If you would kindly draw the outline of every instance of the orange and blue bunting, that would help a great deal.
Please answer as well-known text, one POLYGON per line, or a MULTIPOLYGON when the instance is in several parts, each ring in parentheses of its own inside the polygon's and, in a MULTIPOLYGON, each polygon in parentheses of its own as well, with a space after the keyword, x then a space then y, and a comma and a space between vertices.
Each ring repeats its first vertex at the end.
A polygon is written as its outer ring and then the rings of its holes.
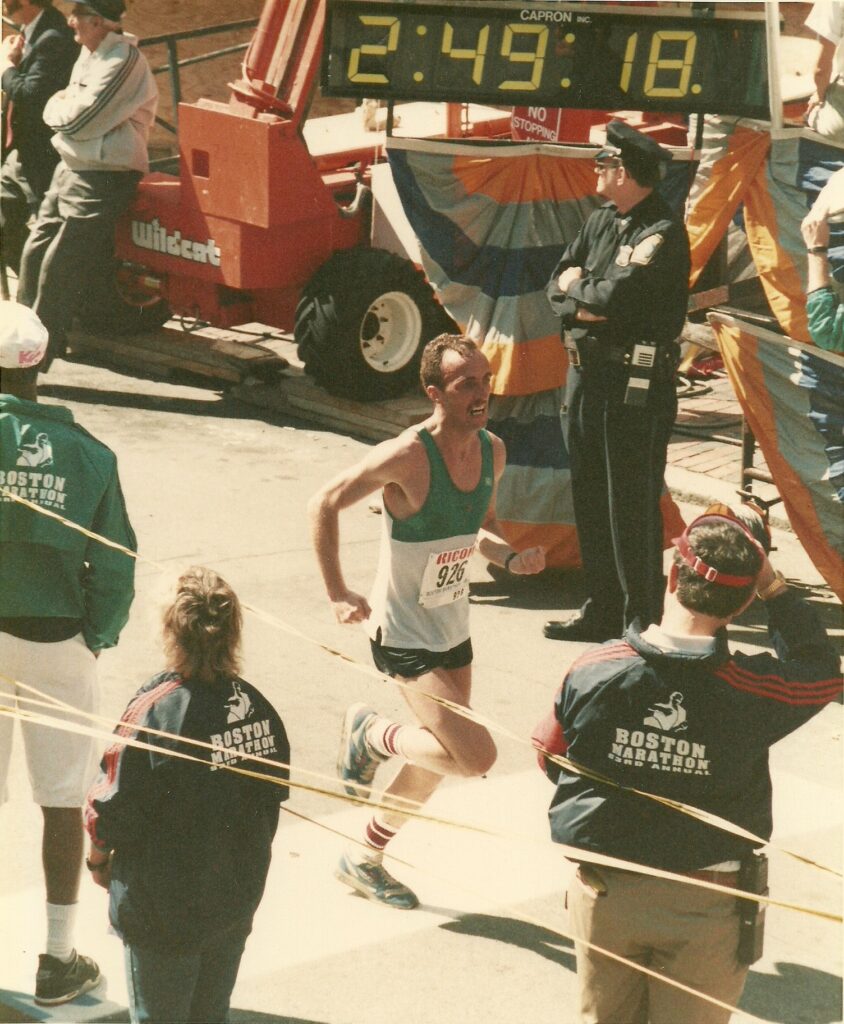
POLYGON ((844 398, 844 357, 782 336, 758 326, 721 314, 710 315, 728 374, 747 421, 763 453, 793 529, 816 568, 839 599, 844 600, 844 398))

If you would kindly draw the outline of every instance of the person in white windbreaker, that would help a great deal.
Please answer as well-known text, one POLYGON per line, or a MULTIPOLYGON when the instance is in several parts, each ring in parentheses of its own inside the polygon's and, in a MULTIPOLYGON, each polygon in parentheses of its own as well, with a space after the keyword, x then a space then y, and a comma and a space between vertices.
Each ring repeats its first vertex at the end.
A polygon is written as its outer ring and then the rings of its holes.
POLYGON ((61 157, 22 255, 18 301, 33 308, 50 333, 50 347, 46 367, 55 355, 63 354, 66 332, 83 303, 94 308, 105 305, 112 279, 115 223, 133 199, 140 178, 148 169, 147 140, 157 107, 157 89, 151 70, 132 37, 122 32, 120 21, 125 9, 124 0, 90 0, 73 4, 67 20, 81 49, 68 85, 49 100, 42 116, 54 133, 53 144, 61 157))

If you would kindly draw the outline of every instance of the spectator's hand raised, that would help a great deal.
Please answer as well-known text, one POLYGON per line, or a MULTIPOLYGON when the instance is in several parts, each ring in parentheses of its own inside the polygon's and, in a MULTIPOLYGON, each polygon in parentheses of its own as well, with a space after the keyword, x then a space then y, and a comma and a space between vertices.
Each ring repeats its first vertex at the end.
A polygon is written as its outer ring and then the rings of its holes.
POLYGON ((825 211, 819 213, 814 206, 801 223, 801 232, 807 248, 811 248, 819 246, 823 247, 828 245, 830 235, 829 226, 826 218, 825 211))

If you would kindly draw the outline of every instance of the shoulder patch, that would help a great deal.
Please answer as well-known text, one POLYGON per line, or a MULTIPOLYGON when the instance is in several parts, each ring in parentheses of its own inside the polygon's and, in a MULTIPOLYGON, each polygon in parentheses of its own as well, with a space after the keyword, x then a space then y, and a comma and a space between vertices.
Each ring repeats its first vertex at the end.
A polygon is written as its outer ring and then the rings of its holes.
POLYGON ((636 265, 644 266, 649 264, 664 242, 664 235, 660 233, 656 233, 649 236, 635 246, 630 256, 630 262, 636 265))

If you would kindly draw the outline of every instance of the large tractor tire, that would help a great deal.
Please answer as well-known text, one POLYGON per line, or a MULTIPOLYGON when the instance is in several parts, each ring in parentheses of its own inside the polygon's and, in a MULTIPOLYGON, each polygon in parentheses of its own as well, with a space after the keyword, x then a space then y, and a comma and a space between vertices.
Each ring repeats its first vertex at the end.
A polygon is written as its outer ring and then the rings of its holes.
POLYGON ((145 293, 142 288, 128 286, 121 281, 120 264, 115 260, 113 267, 104 269, 98 283, 96 306, 88 305, 79 312, 78 319, 83 328, 94 332, 128 335, 155 330, 170 318, 171 310, 167 302, 159 297, 145 293))
POLYGON ((381 249, 354 249, 333 254, 304 287, 296 312, 294 336, 307 373, 333 395, 365 401, 401 396, 417 386, 421 352, 427 342, 440 333, 456 331, 454 323, 436 301, 423 275, 407 260, 381 249))

